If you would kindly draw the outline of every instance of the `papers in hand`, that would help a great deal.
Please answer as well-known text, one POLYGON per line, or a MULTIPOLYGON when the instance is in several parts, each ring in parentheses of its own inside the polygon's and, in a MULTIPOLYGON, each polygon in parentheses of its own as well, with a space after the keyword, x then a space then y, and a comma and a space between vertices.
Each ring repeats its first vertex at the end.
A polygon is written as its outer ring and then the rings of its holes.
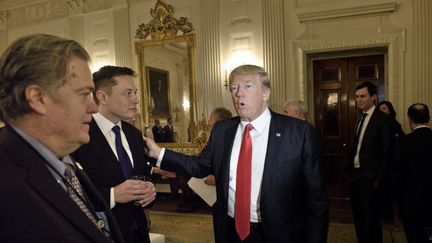
POLYGON ((216 201, 216 187, 214 186, 210 186, 204 183, 205 178, 200 179, 192 177, 189 181, 188 184, 191 189, 196 193, 210 206, 212 206, 216 201))

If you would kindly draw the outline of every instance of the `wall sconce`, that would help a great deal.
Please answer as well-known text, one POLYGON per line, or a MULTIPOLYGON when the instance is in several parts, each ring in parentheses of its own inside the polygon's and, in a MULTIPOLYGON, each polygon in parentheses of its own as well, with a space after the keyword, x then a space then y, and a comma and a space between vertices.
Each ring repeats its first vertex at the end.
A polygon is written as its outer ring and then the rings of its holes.
POLYGON ((188 112, 190 107, 190 101, 188 99, 184 98, 183 101, 182 106, 185 112, 188 112))

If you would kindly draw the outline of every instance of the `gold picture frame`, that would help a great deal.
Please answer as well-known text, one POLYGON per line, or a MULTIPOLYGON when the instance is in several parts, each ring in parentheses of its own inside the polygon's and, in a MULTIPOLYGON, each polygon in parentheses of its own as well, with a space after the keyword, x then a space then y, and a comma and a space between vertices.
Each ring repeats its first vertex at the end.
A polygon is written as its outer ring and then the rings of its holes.
POLYGON ((149 93, 147 97, 149 98, 149 115, 151 119, 160 118, 167 118, 170 116, 171 112, 170 86, 169 71, 147 66, 146 69, 148 89, 149 93))

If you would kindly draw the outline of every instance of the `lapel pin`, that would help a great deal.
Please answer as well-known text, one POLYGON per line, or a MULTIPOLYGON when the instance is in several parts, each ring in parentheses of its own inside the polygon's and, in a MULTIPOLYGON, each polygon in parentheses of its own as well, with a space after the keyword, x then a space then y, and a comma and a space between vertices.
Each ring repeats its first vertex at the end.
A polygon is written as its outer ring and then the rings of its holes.
POLYGON ((83 168, 80 163, 76 162, 75 161, 76 166, 81 170, 83 170, 83 168))
POLYGON ((281 137, 281 133, 277 132, 276 135, 277 137, 281 137))

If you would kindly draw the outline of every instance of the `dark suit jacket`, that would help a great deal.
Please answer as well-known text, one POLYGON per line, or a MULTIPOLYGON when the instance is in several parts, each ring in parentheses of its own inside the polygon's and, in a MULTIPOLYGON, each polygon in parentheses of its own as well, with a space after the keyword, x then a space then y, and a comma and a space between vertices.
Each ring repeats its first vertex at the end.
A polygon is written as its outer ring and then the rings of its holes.
POLYGON ((173 127, 168 125, 165 125, 163 128, 163 132, 164 142, 174 142, 174 134, 173 127))
MULTIPOLYGON (((60 242, 64 243, 93 242, 110 243, 72 200, 67 193, 59 184, 47 168, 43 157, 10 127, 7 126, 0 131, 0 194, 2 198, 0 202, 0 242, 60 242)), ((85 179, 85 174, 77 169, 77 175, 87 195, 96 198, 100 198, 91 182, 85 179)), ((116 242, 123 242, 116 222, 106 205, 102 205, 106 211, 111 229, 111 233, 116 242)))
MULTIPOLYGON (((389 161, 391 158, 391 146, 393 139, 390 117, 383 113, 377 108, 375 108, 364 133, 359 154, 360 164, 360 173, 362 178, 372 182, 377 181, 379 183, 388 168, 389 161)), ((355 148, 351 143, 349 160, 347 165, 348 173, 351 174, 353 169, 353 163, 357 148, 355 148)))
MULTIPOLYGON (((260 199, 260 210, 263 228, 266 239, 264 241, 270 243, 303 243, 307 242, 312 243, 326 242, 328 223, 328 202, 325 187, 320 172, 320 146, 312 127, 307 123, 296 119, 271 112, 271 119, 267 150, 262 180, 260 199)), ((198 157, 192 157, 166 150, 161 167, 168 170, 186 174, 196 177, 204 177, 210 174, 214 174, 216 178, 217 201, 214 206, 214 219, 215 237, 217 243, 225 243, 227 215, 229 173, 231 152, 237 128, 240 122, 240 118, 236 117, 216 123, 212 131, 207 145, 198 157)))
MULTIPOLYGON (((122 183, 126 180, 119 163, 116 157, 100 129, 93 119, 90 125, 90 142, 82 146, 76 151, 72 155, 83 167, 86 173, 102 195, 108 206, 110 202, 110 188, 122 183)), ((135 242, 131 237, 131 231, 138 230, 140 234, 145 240, 139 243, 151 242, 149 240, 147 223, 144 212, 142 208, 135 205, 132 202, 124 204, 118 203, 111 209, 119 225, 126 242, 135 242)), ((150 176, 149 168, 146 164, 149 160, 144 151, 144 143, 141 132, 133 126, 126 122, 122 122, 122 128, 130 147, 134 163, 134 175, 143 175, 150 176)))
POLYGON ((432 130, 426 127, 416 129, 411 133, 402 138, 400 145, 397 150, 397 156, 395 156, 395 165, 396 177, 394 181, 397 186, 397 190, 399 201, 401 205, 401 210, 409 211, 411 216, 417 218, 418 220, 432 226, 432 211, 431 207, 432 203, 432 195, 431 191, 432 185, 432 130))

